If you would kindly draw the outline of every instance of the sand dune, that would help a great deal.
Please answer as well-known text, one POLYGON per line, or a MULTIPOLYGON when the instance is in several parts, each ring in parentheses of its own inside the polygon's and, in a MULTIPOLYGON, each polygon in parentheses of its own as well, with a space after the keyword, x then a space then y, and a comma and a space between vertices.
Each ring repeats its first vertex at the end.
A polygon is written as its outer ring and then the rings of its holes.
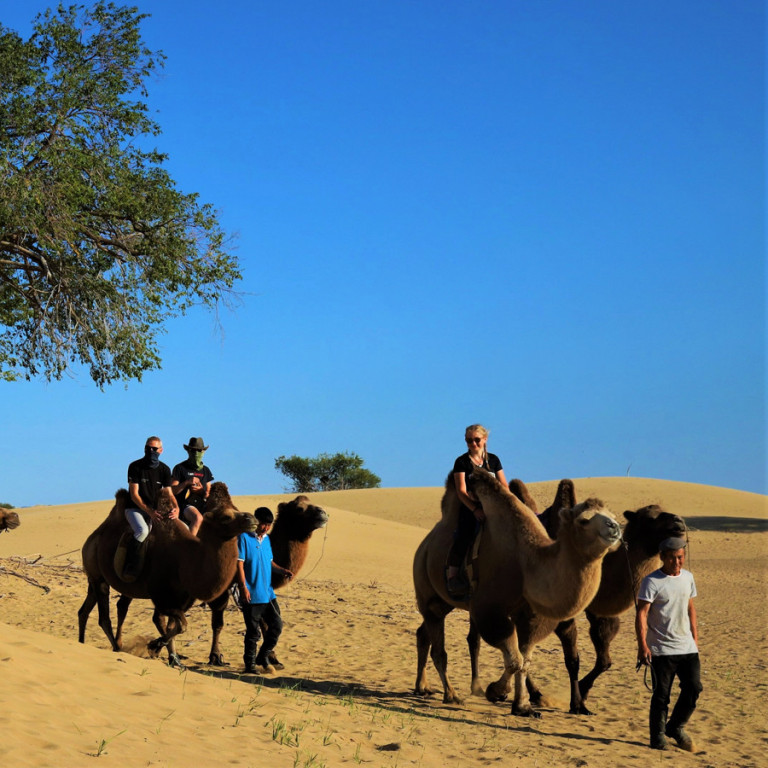
MULTIPOLYGON (((575 481, 579 497, 600 496, 618 513, 654 502, 686 517, 691 527, 690 564, 696 576, 705 690, 690 730, 702 749, 696 756, 680 752, 654 753, 645 747, 648 694, 634 668, 634 639, 628 619, 614 645, 614 668, 599 680, 591 698, 597 716, 585 719, 567 714, 568 685, 557 642, 549 637, 534 654, 538 677, 557 704, 536 721, 510 717, 508 706, 469 696, 469 672, 466 657, 466 614, 455 612, 447 621, 449 669, 456 688, 468 698, 463 706, 444 706, 439 695, 426 700, 414 697, 416 611, 410 572, 414 549, 438 517, 442 488, 361 490, 312 495, 332 515, 328 528, 315 534, 308 561, 298 580, 280 593, 286 625, 280 647, 287 669, 270 677, 241 676, 242 634, 240 614, 228 610, 222 646, 230 665, 223 673, 208 667, 209 611, 198 605, 189 612, 189 629, 177 644, 189 667, 182 673, 146 655, 146 641, 155 636, 149 602, 135 601, 126 624, 128 653, 112 654, 93 613, 84 646, 77 643, 77 611, 85 594, 85 578, 80 568, 79 546, 112 506, 109 501, 19 510, 22 526, 0 537, 0 722, 3 726, 0 753, 3 765, 46 766, 115 765, 127 766, 252 765, 292 766, 355 765, 436 767, 446 765, 584 766, 670 764, 709 767, 763 766, 768 739, 766 694, 768 546, 768 498, 720 488, 637 478, 588 478, 575 481)), ((480 659, 485 683, 500 672, 500 653, 484 645, 480 659)), ((281 496, 247 496, 234 499, 245 512, 262 503, 274 507, 281 496)), ((542 508, 552 498, 555 482, 530 486, 542 508)), ((583 633, 582 665, 591 664, 593 653, 583 633)), ((430 665, 432 684, 440 682, 430 665)))

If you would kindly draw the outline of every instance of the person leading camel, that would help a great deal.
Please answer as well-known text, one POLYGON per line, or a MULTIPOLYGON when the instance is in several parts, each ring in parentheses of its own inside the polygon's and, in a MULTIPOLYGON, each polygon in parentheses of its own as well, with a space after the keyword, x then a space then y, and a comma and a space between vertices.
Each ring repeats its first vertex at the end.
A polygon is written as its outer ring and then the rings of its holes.
POLYGON ((258 507, 254 513, 257 523, 255 533, 243 533, 238 536, 238 557, 236 578, 240 592, 240 601, 246 629, 244 643, 244 664, 246 673, 269 672, 275 671, 269 662, 269 653, 275 648, 281 634, 283 624, 275 593, 271 585, 273 572, 289 579, 293 577, 293 572, 274 563, 270 539, 268 533, 274 520, 273 514, 268 507, 258 507), (266 624, 262 646, 257 653, 262 621, 266 624))
POLYGON ((468 489, 467 480, 476 467, 482 468, 491 473, 503 484, 507 484, 501 462, 497 456, 487 452, 488 429, 479 424, 473 424, 466 428, 464 437, 469 450, 456 459, 452 473, 457 494, 461 502, 453 543, 447 558, 446 587, 450 595, 455 598, 465 597, 469 590, 469 583, 462 570, 462 564, 476 534, 485 517, 480 503, 468 489))
POLYGON ((164 494, 168 496, 171 502, 171 510, 167 517, 174 520, 179 514, 177 502, 171 490, 172 479, 169 467, 159 460, 163 450, 162 442, 158 436, 152 436, 146 439, 144 457, 131 463, 128 468, 128 477, 130 504, 125 510, 125 516, 134 534, 129 541, 123 575, 128 579, 135 579, 138 575, 140 560, 139 556, 142 543, 146 540, 153 520, 159 520, 162 516, 158 510, 160 497, 164 494))
POLYGON ((202 437, 193 437, 183 446, 189 457, 184 461, 174 466, 172 473, 172 488, 177 500, 180 511, 180 517, 188 526, 192 534, 196 536, 202 522, 202 517, 205 511, 205 504, 210 493, 211 483, 214 478, 212 472, 203 462, 203 457, 209 446, 206 446, 202 437))
POLYGON ((653 693, 651 698, 649 722, 651 748, 662 750, 667 748, 667 737, 673 738, 681 749, 694 752, 693 742, 684 729, 695 709, 698 698, 702 690, 698 644, 697 616, 692 600, 697 594, 693 575, 682 567, 685 560, 685 540, 672 536, 662 542, 659 549, 663 566, 643 579, 638 595, 638 608, 636 616, 636 631, 638 646, 638 665, 650 665, 652 671, 653 693), (680 694, 671 715, 667 720, 671 689, 676 675, 680 680, 680 694))

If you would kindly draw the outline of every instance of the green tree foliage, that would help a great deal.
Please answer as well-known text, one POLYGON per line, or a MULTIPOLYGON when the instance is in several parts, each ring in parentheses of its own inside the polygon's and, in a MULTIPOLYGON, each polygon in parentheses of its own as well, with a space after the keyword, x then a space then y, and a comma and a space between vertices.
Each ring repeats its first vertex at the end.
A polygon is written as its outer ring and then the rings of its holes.
POLYGON ((145 371, 161 367, 156 341, 166 319, 183 314, 195 303, 213 308, 232 296, 232 286, 240 277, 239 265, 211 207, 199 204, 197 195, 181 193, 163 166, 166 156, 149 147, 161 130, 149 116, 145 81, 163 64, 164 56, 143 46, 139 26, 145 16, 133 8, 100 1, 91 6, 60 6, 37 16, 29 41, 0 24, 0 379, 41 377, 59 380, 73 363, 84 364, 99 387, 116 380, 140 379, 145 371))
POLYGON ((15 508, 12 504, 8 503, 0 503, 0 508, 7 509, 13 509, 15 508))
POLYGON ((378 476, 363 467, 364 460, 354 453, 339 453, 332 455, 323 453, 314 458, 305 458, 294 455, 289 457, 281 456, 275 459, 275 467, 291 481, 289 491, 299 493, 334 490, 343 490, 355 488, 374 488, 379 487, 381 480, 378 476))

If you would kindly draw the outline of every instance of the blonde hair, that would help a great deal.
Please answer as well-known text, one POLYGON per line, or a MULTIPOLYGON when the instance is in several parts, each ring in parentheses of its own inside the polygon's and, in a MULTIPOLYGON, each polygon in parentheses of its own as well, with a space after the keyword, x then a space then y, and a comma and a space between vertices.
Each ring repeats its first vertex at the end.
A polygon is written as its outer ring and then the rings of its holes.
MULTIPOLYGON (((481 437, 485 437, 487 439, 489 435, 489 430, 480 424, 473 424, 465 428, 465 441, 469 438, 471 434, 479 433, 481 437)), ((483 462, 487 462, 487 444, 483 449, 483 462)))

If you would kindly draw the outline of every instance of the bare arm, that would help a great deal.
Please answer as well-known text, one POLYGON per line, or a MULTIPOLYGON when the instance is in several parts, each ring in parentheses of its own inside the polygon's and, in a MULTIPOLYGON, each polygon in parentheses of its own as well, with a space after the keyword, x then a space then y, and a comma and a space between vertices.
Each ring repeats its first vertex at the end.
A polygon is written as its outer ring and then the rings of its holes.
POLYGON ((290 580, 294 577, 294 573, 288 569, 278 565, 273 561, 271 562, 272 570, 273 574, 281 575, 290 580))
POLYGON ((152 516, 152 511, 144 502, 141 498, 139 492, 139 483, 129 483, 129 493, 133 506, 148 515, 152 516))
POLYGON ((167 495, 171 502, 172 506, 168 516, 171 519, 175 519, 179 517, 179 510, 178 503, 174 494, 172 486, 167 487, 163 488, 163 493, 167 495))
POLYGON ((508 487, 509 483, 506 479, 503 469, 500 469, 496 474, 496 478, 506 487, 508 487))
POLYGON ((637 657, 638 663, 646 665, 650 664, 651 658, 651 653, 646 642, 648 625, 648 616, 651 603, 643 600, 638 600, 638 607, 635 620, 635 628, 638 648, 637 657))
POLYGON ((236 578, 243 603, 250 603, 250 593, 246 585, 244 569, 244 562, 241 560, 237 560, 237 567, 236 578))
POLYGON ((469 494, 466 484, 466 474, 462 472, 458 472, 453 474, 457 494, 461 502, 472 511, 478 520, 484 520, 485 516, 479 501, 469 494))
POLYGON ((695 643, 698 649, 698 637, 697 616, 695 607, 693 603, 693 599, 689 597, 688 608, 688 613, 690 624, 691 631, 695 643))

